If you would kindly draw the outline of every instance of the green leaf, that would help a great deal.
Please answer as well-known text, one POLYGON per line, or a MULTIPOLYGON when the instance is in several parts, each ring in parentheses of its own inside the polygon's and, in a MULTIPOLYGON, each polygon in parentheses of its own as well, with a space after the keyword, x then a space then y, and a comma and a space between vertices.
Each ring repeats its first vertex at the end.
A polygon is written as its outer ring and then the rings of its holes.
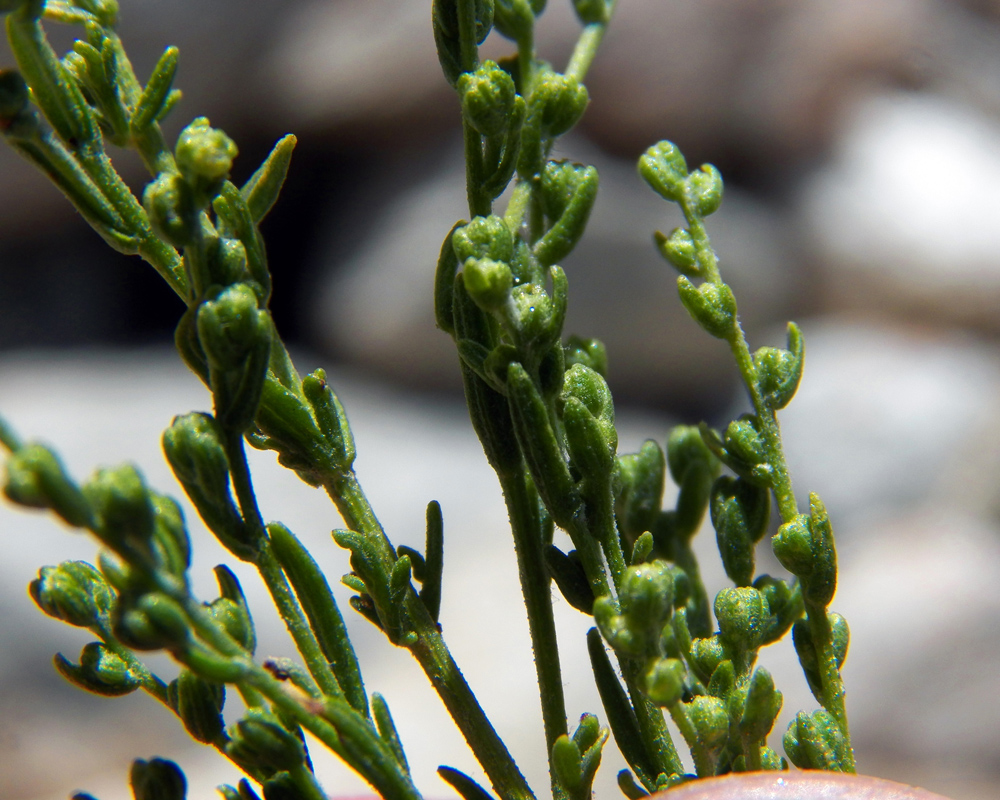
POLYGON ((293 151, 298 141, 294 135, 288 134, 277 142, 263 163, 243 185, 240 190, 255 224, 259 224, 265 217, 276 201, 287 175, 293 151))

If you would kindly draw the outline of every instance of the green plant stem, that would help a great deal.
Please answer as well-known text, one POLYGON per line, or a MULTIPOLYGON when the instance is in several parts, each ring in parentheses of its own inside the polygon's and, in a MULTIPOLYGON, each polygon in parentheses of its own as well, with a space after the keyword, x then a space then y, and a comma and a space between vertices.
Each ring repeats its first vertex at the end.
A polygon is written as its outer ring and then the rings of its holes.
POLYGON ((619 663, 626 685, 642 738, 654 759, 657 769, 666 774, 684 774, 683 765, 680 759, 661 710, 651 702, 639 687, 639 674, 641 670, 641 664, 634 660, 619 657, 619 663))
MULTIPOLYGON (((591 64, 602 41, 607 28, 607 22, 601 23, 591 23, 585 26, 571 56, 566 70, 566 74, 573 77, 582 82, 591 64)), ((613 14, 618 0, 612 0, 608 7, 607 14, 608 21, 613 14)))
POLYGON ((708 750, 699 743, 697 733, 686 712, 681 702, 679 701, 668 707, 670 715, 688 746, 695 764, 696 773, 698 777, 712 777, 715 773, 715 766, 708 750))
POLYGON ((611 573, 613 585, 616 591, 620 588, 628 566, 622 549, 621 542, 614 516, 613 507, 613 499, 610 486, 594 492, 594 496, 588 504, 593 520, 592 526, 593 530, 592 534, 600 542, 611 573))
POLYGON ((291 589, 270 545, 253 489, 242 434, 234 431, 227 432, 226 447, 231 469, 232 480, 241 512, 254 538, 259 544, 259 552, 255 564, 286 626, 315 681, 324 695, 340 698, 344 697, 343 691, 322 651, 320 645, 291 589))
MULTIPOLYGON (((749 393, 758 422, 766 460, 772 469, 771 484, 782 520, 786 523, 792 521, 799 513, 781 444, 779 427, 774 411, 766 403, 759 389, 758 379, 749 348, 741 325, 737 322, 727 340, 743 381, 749 393)), ((703 269, 705 280, 717 284, 722 284, 716 256, 710 244, 703 220, 684 203, 682 208, 703 269)))
POLYGON ((837 665, 833 645, 832 631, 825 607, 806 603, 807 619, 812 639, 816 648, 822 686, 823 699, 822 705, 833 717, 845 738, 847 745, 847 761, 848 771, 854 773, 856 769, 853 747, 851 745, 846 709, 844 684, 837 665))
POLYGON ((764 742, 756 739, 744 741, 743 753, 745 761, 746 771, 761 771, 763 767, 760 751, 764 742))
MULTIPOLYGON (((406 600, 406 611, 418 640, 409 648, 439 695, 502 800, 533 800, 534 796, 507 749, 493 727, 451 655, 435 622, 415 592, 409 591, 406 600)), ((395 560, 395 553, 353 472, 326 477, 325 486, 348 527, 379 540, 388 559, 395 560)))
MULTIPOLYGON (((501 479, 504 497, 508 508, 518 564, 520 582, 528 618, 542 710, 547 753, 551 753, 556 740, 567 733, 567 721, 556 630, 554 621, 550 578, 545 567, 542 534, 538 512, 539 499, 536 492, 529 487, 525 475, 521 474, 501 479)), ((555 790, 556 780, 550 764, 550 773, 555 790)))
POLYGON ((329 800, 328 796, 321 789, 313 772, 307 768, 303 763, 289 772, 290 777, 300 792, 300 797, 304 800, 329 800))
POLYGON ((140 676, 142 682, 143 690, 164 704, 169 706, 168 693, 168 687, 166 683, 148 669, 132 650, 122 645, 111 635, 110 631, 100 630, 98 633, 106 647, 128 665, 129 671, 140 676))
POLYGON ((324 695, 340 698, 345 697, 342 689, 328 662, 323 654, 318 642, 299 604, 292 593, 285 576, 272 552, 269 544, 265 544, 257 558, 256 565, 285 624, 317 685, 324 695))

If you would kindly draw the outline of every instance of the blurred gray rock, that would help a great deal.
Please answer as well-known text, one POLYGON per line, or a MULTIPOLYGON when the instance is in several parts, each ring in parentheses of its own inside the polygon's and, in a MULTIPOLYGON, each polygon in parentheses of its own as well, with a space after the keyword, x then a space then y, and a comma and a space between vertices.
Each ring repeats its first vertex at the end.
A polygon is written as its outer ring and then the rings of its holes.
MULTIPOLYGON (((709 395, 726 394, 735 375, 726 346, 703 332, 690 318, 677 298, 675 270, 658 255, 651 241, 654 230, 668 231, 683 222, 676 207, 661 200, 638 177, 633 163, 609 157, 578 139, 569 139, 556 155, 597 165, 601 184, 588 228, 576 250, 564 262, 571 294, 565 333, 597 337, 607 344, 611 384, 618 398, 692 407, 709 395)), ((458 386, 455 349, 449 337, 434 328, 431 300, 434 270, 442 240, 456 220, 468 214, 464 194, 464 168, 457 142, 436 172, 410 190, 392 197, 374 220, 366 219, 374 235, 337 269, 323 269, 311 312, 318 342, 360 364, 373 366, 384 374, 422 386, 458 386)), ((728 190, 721 208, 707 223, 726 276, 738 297, 742 321, 751 330, 767 328, 792 313, 806 277, 797 261, 795 233, 765 204, 737 190, 728 190)), ((321 260, 334 265, 341 257, 343 231, 333 228, 321 260)), ((374 196, 390 196, 388 187, 374 196)))
POLYGON ((833 161, 806 182, 801 206, 816 254, 823 260, 827 307, 846 306, 897 316, 918 314, 924 321, 975 326, 997 332, 1000 301, 1000 124, 1000 118, 943 97, 923 94, 891 94, 870 98, 847 118, 833 161))

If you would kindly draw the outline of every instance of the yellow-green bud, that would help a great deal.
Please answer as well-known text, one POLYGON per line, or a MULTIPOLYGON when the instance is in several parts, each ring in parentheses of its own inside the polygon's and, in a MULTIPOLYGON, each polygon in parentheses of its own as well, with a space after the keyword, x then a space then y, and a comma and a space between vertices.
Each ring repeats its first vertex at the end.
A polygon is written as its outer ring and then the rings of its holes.
POLYGON ((515 103, 516 89, 513 80, 509 74, 492 61, 484 61, 475 72, 463 73, 458 80, 457 87, 462 105, 463 114, 468 123, 483 136, 493 136, 503 133, 508 127, 515 103))
POLYGON ((175 148, 175 158, 180 172, 191 185, 202 187, 217 187, 228 177, 233 161, 238 153, 236 145, 223 131, 211 127, 207 118, 202 117, 196 119, 181 132, 175 148))
POLYGON ((29 591, 36 604, 48 615, 78 627, 91 628, 107 619, 114 605, 115 594, 99 571, 89 563, 81 561, 67 561, 55 567, 51 566, 41 567, 39 577, 30 583, 29 591))

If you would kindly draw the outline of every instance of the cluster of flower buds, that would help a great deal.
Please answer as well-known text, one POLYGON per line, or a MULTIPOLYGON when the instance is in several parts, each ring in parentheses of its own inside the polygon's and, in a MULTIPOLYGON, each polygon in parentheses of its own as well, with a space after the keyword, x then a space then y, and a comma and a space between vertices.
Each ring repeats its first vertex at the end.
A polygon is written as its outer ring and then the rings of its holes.
POLYGON ((597 718, 592 714, 584 714, 572 735, 562 734, 552 746, 551 761, 554 776, 559 786, 570 800, 588 800, 592 797, 594 777, 600 764, 603 748, 609 737, 609 729, 601 727, 597 718))

